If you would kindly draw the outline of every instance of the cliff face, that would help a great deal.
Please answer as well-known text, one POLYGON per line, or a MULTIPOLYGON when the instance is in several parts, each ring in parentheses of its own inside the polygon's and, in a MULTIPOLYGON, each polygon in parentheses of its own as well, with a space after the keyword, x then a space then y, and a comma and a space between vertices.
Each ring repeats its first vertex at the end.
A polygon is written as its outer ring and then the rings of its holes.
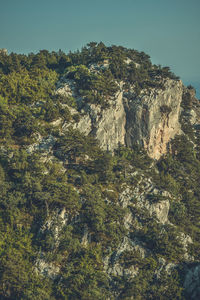
MULTIPOLYGON (((123 91, 120 87, 120 91, 109 100, 109 108, 105 109, 102 109, 101 106, 93 104, 88 104, 84 106, 79 122, 75 122, 72 127, 79 130, 86 135, 91 134, 97 138, 102 149, 112 151, 117 148, 119 144, 125 145, 125 141, 126 129, 125 130, 126 122, 126 115, 124 105, 123 91)), ((64 86, 63 89, 58 90, 58 93, 65 95, 66 86, 64 86)), ((75 109, 70 109, 73 116, 78 113, 75 109)), ((63 126, 64 131, 68 129, 69 124, 63 126)))
MULTIPOLYGON (((73 127, 78 129, 82 132, 86 134, 90 133, 97 138, 102 149, 112 151, 118 147, 119 143, 131 147, 135 144, 138 144, 145 148, 150 157, 157 159, 167 152, 169 141, 174 138, 176 134, 181 134, 181 127, 179 122, 180 112, 180 106, 182 99, 183 89, 183 85, 181 81, 169 79, 165 79, 163 85, 163 89, 153 88, 146 90, 142 90, 139 96, 136 96, 133 90, 130 87, 128 91, 123 88, 123 83, 121 83, 119 92, 109 100, 109 108, 102 110, 100 106, 93 104, 89 104, 85 105, 83 115, 78 123, 73 124, 73 127)), ((62 93, 61 89, 58 93, 62 93)), ((71 113, 76 113, 76 110, 71 113)))
MULTIPOLYGON (((170 140, 182 133, 181 127, 183 123, 192 125, 197 133, 199 127, 200 113, 200 107, 193 90, 186 89, 180 81, 169 79, 162 79, 162 88, 143 89, 137 97, 132 87, 127 90, 123 81, 119 85, 119 91, 108 100, 109 107, 103 109, 100 105, 86 103, 80 111, 69 107, 72 117, 78 114, 80 118, 64 124, 62 128, 62 133, 67 134, 69 126, 79 130, 86 135, 91 134, 97 138, 102 149, 113 152, 120 144, 132 147, 137 143, 146 149, 149 156, 157 160, 168 151, 170 140)), ((160 172, 155 168, 156 160, 142 171, 134 165, 125 167, 125 177, 115 200, 116 206, 126 210, 125 214, 120 223, 124 226, 125 230, 122 237, 115 250, 109 250, 102 258, 103 271, 107 274, 115 288, 111 291, 117 300, 121 292, 120 288, 115 281, 116 276, 122 279, 126 278, 128 284, 139 276, 141 265, 154 255, 155 249, 152 245, 152 239, 156 244, 163 245, 165 235, 170 237, 165 246, 168 250, 169 241, 175 239, 174 248, 178 242, 180 254, 175 254, 176 260, 166 259, 165 250, 161 254, 154 269, 154 278, 159 282, 163 272, 167 277, 183 262, 187 266, 193 265, 194 259, 190 252, 190 246, 194 243, 192 238, 171 222, 172 214, 179 214, 173 208, 180 205, 184 195, 176 194, 172 188, 172 193, 160 187, 154 176, 160 172), (152 236, 151 221, 154 227, 152 236), (145 220, 150 220, 147 226, 145 220), (145 172, 149 167, 149 174, 145 172), (150 171, 153 167, 155 172, 150 171)), ((68 224, 73 227, 78 226, 80 230, 80 243, 83 248, 87 248, 91 243, 93 238, 93 231, 79 212, 74 219, 70 220, 65 208, 50 215, 48 220, 40 230, 40 234, 44 234, 49 231, 53 235, 51 250, 60 246, 63 228, 68 224)), ((185 268, 184 288, 190 299, 199 299, 199 263, 194 267, 185 268)), ((62 268, 55 265, 54 261, 49 263, 45 258, 45 251, 40 254, 36 264, 37 270, 42 274, 54 280, 59 276, 62 268)), ((68 81, 56 92, 64 96, 78 98, 72 81, 68 81)), ((35 145, 36 149, 45 149, 56 143, 53 139, 41 140, 41 145, 35 145)), ((171 180, 171 184, 176 188, 175 183, 171 177, 166 177, 166 181, 171 180)), ((105 189, 108 193, 115 194, 111 187, 105 189)), ((87 203, 87 199, 83 197, 81 201, 87 203)), ((101 199, 109 203, 109 198, 101 199)))
POLYGON ((132 97, 129 94, 130 99, 127 106, 126 113, 127 111, 126 134, 126 144, 131 147, 134 143, 138 143, 146 149, 150 157, 157 159, 162 155, 166 153, 169 141, 177 134, 181 134, 181 130, 179 121, 180 111, 180 106, 182 99, 183 86, 181 81, 175 81, 168 78, 164 83, 164 89, 152 89, 148 92, 143 92, 138 98, 132 97))
MULTIPOLYGON (((102 149, 112 151, 118 147, 119 143, 124 145, 125 141, 125 137, 126 133, 125 127, 126 121, 126 116, 124 107, 123 102, 123 92, 121 91, 114 97, 116 98, 110 101, 110 108, 103 110, 99 107, 93 104, 86 108, 87 113, 91 121, 91 132, 99 141, 102 149)), ((79 124, 78 127, 81 131, 81 127, 79 124)))

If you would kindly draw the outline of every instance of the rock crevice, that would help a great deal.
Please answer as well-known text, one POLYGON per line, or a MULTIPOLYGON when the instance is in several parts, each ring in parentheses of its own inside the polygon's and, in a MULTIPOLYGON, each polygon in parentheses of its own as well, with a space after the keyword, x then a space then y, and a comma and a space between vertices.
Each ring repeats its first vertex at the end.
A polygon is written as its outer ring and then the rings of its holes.
POLYGON ((157 90, 153 89, 148 93, 143 92, 141 95, 136 98, 133 97, 132 101, 129 101, 126 107, 127 118, 126 127, 126 142, 127 146, 131 147, 136 143, 145 148, 150 157, 157 159, 168 151, 168 144, 177 134, 181 134, 181 126, 179 122, 180 113, 181 109, 180 106, 182 99, 183 87, 182 82, 169 79, 164 81, 164 89, 157 90))
MULTIPOLYGON (((123 84, 120 85, 120 91, 108 100, 109 107, 103 110, 100 105, 92 104, 86 104, 83 109, 83 113, 79 121, 74 123, 73 127, 79 130, 85 134, 91 134, 97 138, 102 149, 113 152, 120 144, 132 147, 136 144, 143 146, 151 158, 158 159, 167 152, 169 142, 177 135, 182 133, 179 120, 181 109, 180 104, 181 104, 184 87, 181 81, 169 79, 163 79, 163 89, 159 88, 143 89, 137 97, 134 93, 134 89, 130 88, 128 92, 123 89, 123 84)), ((70 93, 68 83, 67 85, 67 93, 70 93)), ((71 108, 73 114, 78 112, 71 108)), ((61 92, 58 88, 58 93, 61 92)))

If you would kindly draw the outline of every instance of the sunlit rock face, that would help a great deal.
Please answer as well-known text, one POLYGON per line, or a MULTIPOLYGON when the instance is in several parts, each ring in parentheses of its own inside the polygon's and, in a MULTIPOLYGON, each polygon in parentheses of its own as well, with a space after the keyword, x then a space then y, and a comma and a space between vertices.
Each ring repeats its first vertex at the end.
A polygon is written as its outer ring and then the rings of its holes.
MULTIPOLYGON (((79 121, 72 124, 73 128, 79 130, 86 135, 91 134, 96 137, 99 142, 100 147, 104 150, 108 150, 112 152, 117 149, 119 144, 125 145, 125 138, 126 132, 125 128, 126 122, 126 115, 123 100, 123 91, 121 90, 109 100, 108 99, 109 107, 103 110, 100 105, 90 104, 86 104, 83 110, 79 121)), ((72 114, 79 113, 75 109, 70 109, 72 114)), ((63 130, 67 130, 69 124, 63 127, 63 130)))
POLYGON ((115 96, 114 100, 110 100, 110 107, 104 110, 102 110, 98 107, 94 105, 90 105, 88 111, 91 121, 91 131, 94 136, 99 140, 101 148, 104 150, 112 151, 117 148, 119 144, 125 144, 125 135, 126 133, 125 128, 126 120, 126 116, 123 103, 123 92, 121 91, 115 96))
MULTIPOLYGON (((158 159, 167 152, 169 143, 177 134, 181 134, 181 127, 179 122, 180 112, 180 106, 182 99, 183 89, 183 85, 181 81, 168 79, 164 79, 162 83, 163 88, 153 88, 141 90, 140 94, 136 96, 133 88, 129 88, 128 91, 123 88, 123 83, 121 83, 119 91, 108 100, 109 107, 102 109, 101 106, 93 104, 86 104, 83 110, 80 120, 74 123, 73 127, 78 129, 85 134, 91 134, 97 138, 102 149, 112 151, 117 148, 119 144, 126 145, 132 148, 136 143, 145 148, 151 158, 158 159)), ((73 88, 67 84, 67 93, 73 93, 73 88)), ((64 87, 63 90, 58 90, 58 92, 62 92, 66 90, 64 87)), ((72 114, 78 113, 73 109, 72 114)))
POLYGON ((127 115, 126 130, 126 144, 131 147, 136 143, 144 147, 147 151, 150 157, 157 159, 162 155, 166 153, 168 149, 168 142, 176 136, 174 135, 181 134, 181 127, 179 122, 180 112, 180 106, 182 99, 183 87, 182 82, 169 79, 165 80, 163 89, 151 89, 148 91, 142 91, 138 97, 134 97, 127 102, 126 111, 127 115))

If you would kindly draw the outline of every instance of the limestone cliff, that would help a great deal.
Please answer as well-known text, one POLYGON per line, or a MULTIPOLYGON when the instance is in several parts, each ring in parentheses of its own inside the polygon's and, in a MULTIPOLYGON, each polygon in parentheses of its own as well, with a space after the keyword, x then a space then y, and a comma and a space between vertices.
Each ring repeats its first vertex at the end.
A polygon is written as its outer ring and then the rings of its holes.
MULTIPOLYGON (((183 89, 183 85, 181 81, 166 79, 162 81, 163 87, 159 88, 143 89, 137 97, 133 86, 126 90, 123 87, 124 83, 120 84, 118 92, 109 99, 109 108, 103 109, 98 105, 92 104, 86 104, 82 110, 82 114, 79 122, 73 124, 73 127, 78 129, 85 134, 91 134, 97 138, 102 149, 112 151, 118 147, 119 143, 131 147, 135 144, 138 144, 145 148, 150 157, 157 159, 167 152, 169 141, 182 132, 179 120, 181 110, 180 106, 182 99, 183 89)), ((67 83, 63 88, 58 90, 58 93, 63 94, 67 89, 67 96, 70 92, 70 86, 73 94, 73 87, 67 83)), ((71 114, 76 114, 77 110, 71 109, 71 114)), ((68 124, 62 128, 67 130, 68 124)))
MULTIPOLYGON (((125 128, 126 122, 126 115, 123 100, 123 91, 122 89, 111 99, 109 99, 109 107, 106 109, 102 109, 100 105, 90 104, 86 104, 83 109, 79 122, 74 122, 72 127, 79 130, 86 135, 91 134, 97 138, 102 149, 112 151, 117 148, 119 144, 125 145, 125 138, 126 132, 125 128)), ((66 86, 62 88, 57 91, 61 94, 65 94, 66 86)), ((79 112, 74 109, 69 108, 73 116, 79 112)), ((69 124, 64 124, 63 128, 64 132, 69 126, 69 124)))
POLYGON ((134 143, 138 143, 146 149, 150 157, 157 159, 159 159, 161 155, 166 153, 169 141, 174 138, 175 135, 181 133, 181 127, 179 122, 180 110, 180 106, 182 99, 183 86, 181 81, 176 81, 169 79, 165 80, 163 89, 152 89, 148 91, 144 91, 137 97, 129 95, 129 99, 126 110, 127 114, 126 131, 126 144, 131 147, 134 143))

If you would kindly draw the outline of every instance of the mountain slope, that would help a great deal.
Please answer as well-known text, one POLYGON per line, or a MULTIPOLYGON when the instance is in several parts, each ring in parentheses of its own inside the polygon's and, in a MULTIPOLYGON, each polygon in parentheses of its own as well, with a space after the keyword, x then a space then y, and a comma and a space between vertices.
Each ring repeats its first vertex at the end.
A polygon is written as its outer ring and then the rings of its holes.
POLYGON ((0 53, 0 137, 1 141, 0 156, 0 179, 1 183, 0 208, 1 235, 0 254, 0 294, 2 299, 199 299, 199 235, 200 213, 199 185, 200 155, 199 151, 200 107, 192 88, 186 88, 179 79, 167 68, 153 65, 146 53, 115 46, 107 47, 103 44, 90 43, 79 52, 71 53, 41 51, 37 54, 23 55, 0 53))

